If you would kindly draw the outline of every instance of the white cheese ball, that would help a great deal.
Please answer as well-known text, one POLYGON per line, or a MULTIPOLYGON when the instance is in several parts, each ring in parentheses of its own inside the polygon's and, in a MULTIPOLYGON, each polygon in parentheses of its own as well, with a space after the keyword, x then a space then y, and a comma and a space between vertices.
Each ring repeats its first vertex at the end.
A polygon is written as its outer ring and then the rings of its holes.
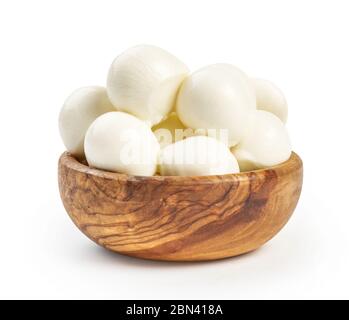
POLYGON ((221 129, 228 130, 229 138, 229 145, 234 146, 243 138, 247 131, 246 129, 251 119, 251 113, 256 110, 256 104, 254 91, 248 78, 244 73, 232 65, 226 64, 215 64, 203 68, 195 72, 184 81, 178 96, 176 108, 178 116, 185 126, 197 129, 221 129))
POLYGON ((184 131, 186 130, 185 126, 181 123, 177 116, 175 112, 172 112, 165 120, 156 125, 152 127, 152 130, 159 141, 160 147, 164 147, 168 145, 177 141, 176 139, 180 139, 183 135, 184 131))
POLYGON ((167 146, 160 151, 160 171, 161 175, 172 176, 191 176, 218 175, 234 173, 240 172, 238 162, 225 144, 213 138, 204 136, 194 136, 167 146))
POLYGON ((246 171, 265 168, 273 166, 288 160, 291 154, 291 143, 286 129, 282 121, 272 113, 265 111, 260 110, 256 111, 254 125, 250 126, 249 134, 235 147, 231 149, 237 159, 241 170, 246 171))
POLYGON ((110 68, 107 81, 107 90, 110 100, 120 111, 124 111, 132 114, 143 120, 147 121, 152 125, 159 123, 173 108, 178 90, 183 80, 188 75, 188 69, 182 62, 172 55, 164 50, 154 46, 146 45, 140 45, 127 50, 115 59, 110 68))
POLYGON ((159 145, 156 138, 149 127, 144 122, 129 114, 122 112, 110 112, 101 116, 94 121, 89 128, 86 134, 85 141, 85 153, 88 164, 92 167, 109 171, 141 176, 150 176, 154 174, 156 170, 159 145))
POLYGON ((288 107, 287 102, 283 94, 279 88, 275 86, 272 82, 262 79, 250 79, 254 87, 256 96, 257 109, 267 111, 272 113, 281 119, 286 124, 288 113, 288 107))
POLYGON ((89 126, 96 118, 104 113, 115 110, 115 109, 109 100, 107 96, 105 88, 97 86, 90 86, 88 87, 83 87, 73 92, 66 100, 61 110, 59 117, 59 128, 61 137, 65 146, 70 153, 79 158, 84 157, 84 142, 85 134, 89 126))

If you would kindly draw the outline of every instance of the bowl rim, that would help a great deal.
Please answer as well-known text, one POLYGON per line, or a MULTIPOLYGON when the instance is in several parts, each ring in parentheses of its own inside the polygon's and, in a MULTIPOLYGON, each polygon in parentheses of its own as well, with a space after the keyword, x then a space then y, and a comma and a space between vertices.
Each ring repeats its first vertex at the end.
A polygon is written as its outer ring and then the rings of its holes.
POLYGON ((164 182, 172 183, 171 182, 183 183, 195 180, 195 183, 211 183, 215 181, 219 182, 226 181, 237 180, 241 181, 245 180, 249 180, 259 175, 266 175, 275 172, 279 175, 282 175, 290 173, 302 167, 302 161, 298 154, 292 151, 289 159, 277 165, 266 168, 243 172, 220 175, 190 176, 162 176, 158 175, 152 176, 141 176, 131 175, 103 170, 91 167, 83 163, 67 151, 64 151, 59 160, 59 164, 75 171, 109 180, 130 181, 164 182))

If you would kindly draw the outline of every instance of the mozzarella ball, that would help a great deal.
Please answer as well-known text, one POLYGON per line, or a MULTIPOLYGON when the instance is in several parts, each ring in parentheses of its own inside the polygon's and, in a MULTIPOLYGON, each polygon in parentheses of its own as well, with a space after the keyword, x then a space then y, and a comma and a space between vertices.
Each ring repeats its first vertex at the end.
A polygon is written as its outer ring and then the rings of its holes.
POLYGON ((257 109, 267 111, 272 113, 281 119, 285 124, 287 120, 288 110, 288 106, 285 98, 283 94, 279 88, 275 86, 272 82, 266 80, 260 79, 250 79, 254 87, 256 98, 257 109))
POLYGON ((288 160, 291 154, 291 143, 286 128, 280 119, 273 114, 266 111, 258 110, 255 115, 254 125, 250 127, 249 134, 235 147, 231 149, 237 159, 241 170, 246 171, 265 168, 276 165, 285 161, 288 160))
POLYGON ((178 116, 185 126, 197 129, 223 129, 228 131, 229 139, 229 145, 233 146, 240 142, 246 133, 248 124, 251 120, 251 114, 256 108, 256 104, 254 92, 248 77, 241 71, 232 65, 226 64, 215 64, 203 68, 195 72, 184 81, 179 92, 176 108, 178 116))
POLYGON ((62 139, 65 146, 70 153, 79 158, 84 157, 84 142, 85 134, 89 126, 96 118, 104 113, 115 110, 115 109, 109 100, 107 96, 105 88, 96 86, 90 86, 81 88, 72 93, 66 100, 61 110, 59 117, 59 128, 62 139))
POLYGON ((160 152, 160 171, 161 175, 180 176, 192 176, 215 175, 234 173, 240 172, 238 162, 225 144, 213 138, 204 136, 193 136, 170 145, 164 148, 160 152))
POLYGON ((178 118, 175 112, 172 112, 165 120, 156 125, 151 128, 159 142, 161 148, 176 141, 179 139, 181 140, 182 134, 186 129, 185 127, 178 118))
POLYGON ((156 170, 159 145, 156 138, 149 127, 144 122, 129 114, 121 112, 110 112, 101 116, 94 121, 89 128, 86 134, 85 141, 85 152, 88 163, 91 167, 122 173, 133 175, 146 176, 150 176, 154 174, 156 170))
POLYGON ((159 123, 173 108, 178 90, 183 80, 188 75, 188 69, 184 64, 171 54, 157 47, 148 45, 140 45, 127 50, 115 59, 110 68, 107 81, 107 90, 110 100, 120 111, 124 111, 132 114, 143 120, 147 121, 152 125, 159 123))
POLYGON ((193 136, 209 136, 222 141, 227 144, 227 138, 224 131, 222 133, 214 129, 194 129, 185 127, 178 117, 176 113, 172 112, 165 120, 156 125, 151 128, 157 138, 159 142, 161 148, 162 148, 170 144, 184 139, 193 136))

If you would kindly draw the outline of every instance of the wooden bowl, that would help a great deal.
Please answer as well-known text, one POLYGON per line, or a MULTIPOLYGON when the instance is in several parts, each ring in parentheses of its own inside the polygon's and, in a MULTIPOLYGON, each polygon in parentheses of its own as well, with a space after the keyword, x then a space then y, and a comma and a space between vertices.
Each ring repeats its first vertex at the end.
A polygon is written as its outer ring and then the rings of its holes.
POLYGON ((181 261, 198 261, 219 259, 239 255, 257 249, 269 240, 286 224, 295 208, 301 192, 302 182, 302 160, 293 152, 289 160, 279 165, 266 169, 229 175, 192 177, 166 176, 140 177, 108 172, 90 168, 65 152, 59 159, 59 185, 61 197, 66 210, 73 221, 82 232, 98 244, 110 250, 123 254, 147 259, 181 261))

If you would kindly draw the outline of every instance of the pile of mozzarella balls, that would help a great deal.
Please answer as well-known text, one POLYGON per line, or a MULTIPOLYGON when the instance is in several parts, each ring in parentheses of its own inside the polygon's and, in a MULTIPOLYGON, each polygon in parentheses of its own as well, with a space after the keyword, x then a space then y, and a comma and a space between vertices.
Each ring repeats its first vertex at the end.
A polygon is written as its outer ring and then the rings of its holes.
POLYGON ((59 126, 62 139, 68 151, 78 159, 86 159, 90 167, 131 175, 144 176, 160 175, 169 176, 194 176, 227 174, 266 168, 286 161, 291 155, 290 141, 284 124, 287 118, 287 104, 281 91, 273 84, 266 80, 251 78, 231 64, 215 64, 204 67, 191 74, 186 66, 173 55, 158 47, 147 45, 140 45, 126 50, 113 61, 108 74, 106 88, 97 86, 83 87, 72 93, 65 102, 59 116, 59 126))

